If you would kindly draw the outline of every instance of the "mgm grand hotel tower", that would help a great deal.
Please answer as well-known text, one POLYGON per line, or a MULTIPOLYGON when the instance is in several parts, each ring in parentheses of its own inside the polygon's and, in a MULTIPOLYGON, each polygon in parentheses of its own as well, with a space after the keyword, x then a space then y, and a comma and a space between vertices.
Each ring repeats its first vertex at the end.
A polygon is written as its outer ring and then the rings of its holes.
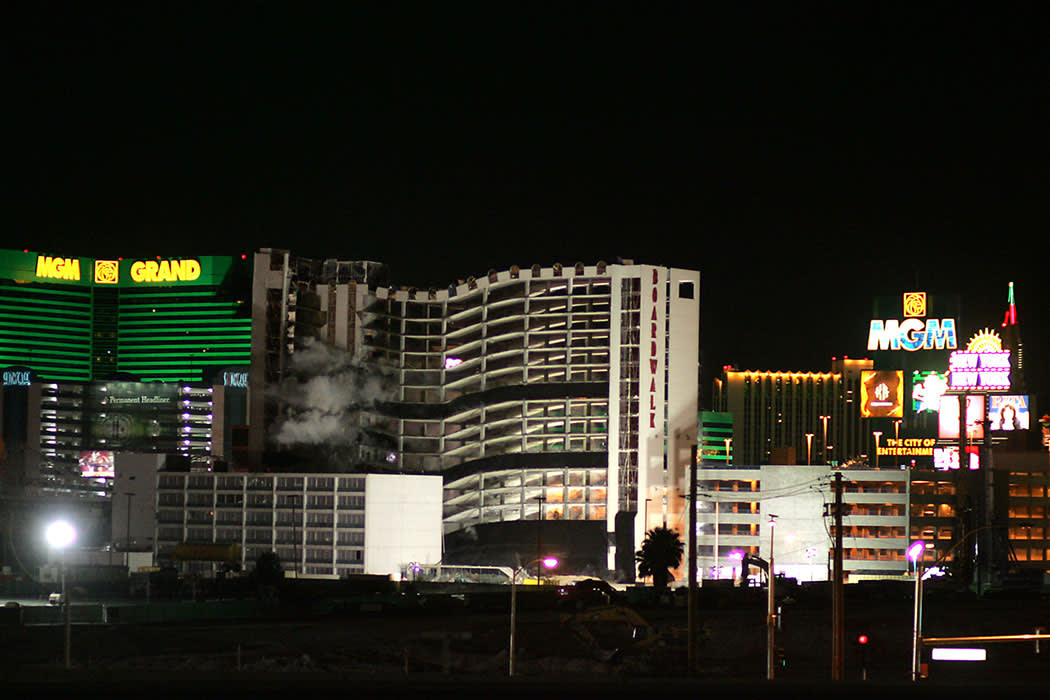
POLYGON ((635 553, 647 529, 664 523, 681 531, 685 521, 682 494, 690 445, 696 441, 699 355, 699 272, 633 263, 515 267, 461 280, 439 290, 384 286, 385 268, 375 263, 296 258, 287 251, 265 249, 255 254, 252 299, 252 345, 249 384, 249 453, 259 461, 276 445, 309 446, 339 463, 333 469, 442 475, 443 487, 444 564, 516 564, 555 554, 562 558, 564 573, 615 573, 621 580, 633 578, 635 553))

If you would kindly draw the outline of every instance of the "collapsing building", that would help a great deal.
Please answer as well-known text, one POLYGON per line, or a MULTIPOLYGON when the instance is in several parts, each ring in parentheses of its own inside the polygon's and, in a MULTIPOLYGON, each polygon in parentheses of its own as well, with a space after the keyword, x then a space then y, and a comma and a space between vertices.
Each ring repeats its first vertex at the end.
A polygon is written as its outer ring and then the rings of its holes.
POLYGON ((251 386, 280 388, 251 394, 249 405, 249 451, 261 461, 269 437, 338 454, 348 468, 443 476, 445 563, 516 564, 551 553, 561 555, 565 569, 633 577, 634 554, 646 529, 656 524, 683 522, 682 486, 690 445, 696 442, 699 350, 699 272, 631 263, 517 268, 470 278, 436 291, 382 287, 383 267, 377 264, 302 260, 284 251, 263 250, 255 254, 251 386))

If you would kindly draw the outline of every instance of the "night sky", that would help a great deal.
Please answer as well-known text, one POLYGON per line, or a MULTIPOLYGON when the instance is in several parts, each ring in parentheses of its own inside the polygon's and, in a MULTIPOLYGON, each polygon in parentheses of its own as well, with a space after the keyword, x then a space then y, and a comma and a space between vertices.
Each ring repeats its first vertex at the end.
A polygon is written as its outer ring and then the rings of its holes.
POLYGON ((701 270, 704 400, 718 368, 827 370, 832 355, 863 356, 873 297, 918 290, 961 295, 963 336, 1002 320, 1008 281, 1015 281, 1029 380, 1039 390, 1041 413, 1050 408, 1047 285, 1049 140, 1047 136, 1048 21, 1037 5, 1014 5, 993 15, 949 4, 768 5, 756 3, 716 11, 615 3, 431 3, 349 10, 340 5, 217 3, 22 4, 4 14, 4 247, 89 256, 238 254, 271 245, 305 256, 376 260, 390 264, 396 284, 437 287, 496 267, 625 259, 701 270))

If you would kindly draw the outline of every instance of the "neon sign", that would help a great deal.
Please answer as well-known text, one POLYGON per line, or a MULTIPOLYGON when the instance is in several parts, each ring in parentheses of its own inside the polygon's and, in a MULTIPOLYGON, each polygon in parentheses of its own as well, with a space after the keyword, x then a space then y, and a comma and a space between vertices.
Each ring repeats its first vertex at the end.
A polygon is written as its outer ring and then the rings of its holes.
POLYGON ((958 348, 955 318, 921 320, 927 312, 926 296, 925 292, 908 292, 903 295, 902 311, 906 320, 890 319, 886 320, 874 319, 870 322, 867 347, 868 351, 883 350, 904 350, 909 351, 954 349, 958 348))
POLYGON ((896 439, 890 438, 885 440, 886 446, 877 446, 877 454, 880 456, 932 456, 936 440, 935 438, 902 438, 896 439))
POLYGON ((230 387, 247 388, 248 384, 248 372, 226 371, 224 373, 224 385, 230 387))
POLYGON ((975 335, 969 343, 965 352, 957 351, 952 353, 949 360, 949 388, 953 390, 978 389, 1004 391, 1010 389, 1010 352, 1002 349, 1001 339, 992 331, 986 329, 975 335))
POLYGON ((188 281, 196 280, 201 274, 200 262, 194 258, 185 260, 135 261, 130 268, 130 275, 132 280, 137 283, 188 281))
POLYGON ((658 271, 654 269, 652 273, 652 289, 651 293, 653 305, 650 321, 650 346, 648 359, 650 367, 651 381, 648 393, 649 401, 649 428, 656 428, 657 407, 656 402, 657 394, 656 377, 659 364, 658 334, 659 322, 657 311, 659 307, 659 276, 658 271))
POLYGON ((31 370, 8 369, 3 371, 3 386, 30 386, 31 382, 31 370))
POLYGON ((955 319, 930 319, 924 322, 917 318, 908 318, 902 322, 896 319, 884 320, 873 319, 870 323, 867 349, 872 351, 877 350, 904 350, 909 351, 955 349, 957 345, 955 319))
POLYGON ((899 370, 880 370, 876 371, 866 370, 861 372, 861 381, 860 390, 861 402, 860 413, 862 417, 903 417, 903 372, 899 370))
POLYGON ((80 262, 78 258, 65 258, 40 255, 37 257, 36 272, 36 276, 42 278, 73 280, 80 281, 80 262))

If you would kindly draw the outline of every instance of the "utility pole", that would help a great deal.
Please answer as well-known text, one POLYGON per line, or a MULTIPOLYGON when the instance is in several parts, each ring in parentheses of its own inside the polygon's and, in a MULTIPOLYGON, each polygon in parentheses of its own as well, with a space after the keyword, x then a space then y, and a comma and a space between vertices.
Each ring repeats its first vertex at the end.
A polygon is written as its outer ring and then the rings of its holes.
POLYGON ((832 619, 832 680, 843 680, 845 642, 843 570, 843 533, 842 529, 843 505, 843 484, 841 472, 835 472, 833 485, 835 493, 834 512, 834 522, 835 534, 833 558, 832 602, 833 604, 832 619))
POLYGON ((688 555, 688 579, 687 622, 687 672, 690 676, 695 673, 696 665, 697 601, 697 497, 697 473, 698 445, 694 442, 690 446, 688 517, 689 536, 687 540, 689 548, 688 555))
POLYGON ((774 535, 776 515, 769 514, 770 538, 770 547, 768 563, 767 582, 767 680, 773 680, 775 673, 776 645, 775 575, 774 560, 774 535))

